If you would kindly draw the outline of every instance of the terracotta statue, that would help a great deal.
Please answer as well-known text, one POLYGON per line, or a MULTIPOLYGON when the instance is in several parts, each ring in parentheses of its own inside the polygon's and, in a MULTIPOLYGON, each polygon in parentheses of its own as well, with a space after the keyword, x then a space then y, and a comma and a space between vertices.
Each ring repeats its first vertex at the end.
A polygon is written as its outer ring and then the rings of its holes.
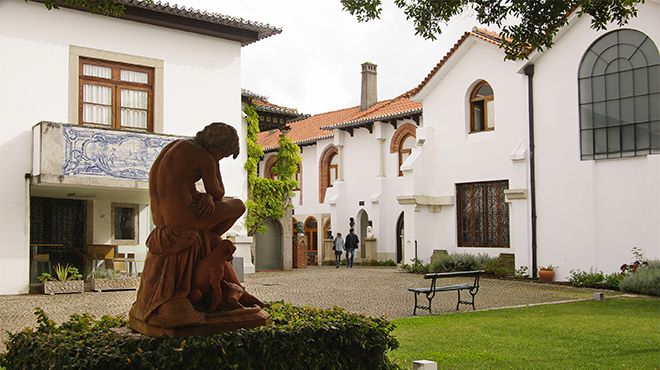
POLYGON ((246 210, 242 200, 224 198, 225 192, 218 161, 231 155, 236 158, 239 152, 238 136, 234 128, 223 123, 212 123, 199 132, 195 138, 176 140, 165 147, 152 165, 149 176, 149 188, 152 216, 155 227, 146 241, 149 251, 146 258, 137 299, 130 311, 130 327, 144 334, 180 336, 212 333, 233 328, 258 326, 271 322, 268 314, 260 309, 265 305, 243 289, 230 263, 235 247, 230 241, 221 239, 221 235, 227 231, 246 210), (195 183, 201 179, 206 192, 198 192, 195 183), (230 312, 218 312, 218 307, 238 308, 230 312))

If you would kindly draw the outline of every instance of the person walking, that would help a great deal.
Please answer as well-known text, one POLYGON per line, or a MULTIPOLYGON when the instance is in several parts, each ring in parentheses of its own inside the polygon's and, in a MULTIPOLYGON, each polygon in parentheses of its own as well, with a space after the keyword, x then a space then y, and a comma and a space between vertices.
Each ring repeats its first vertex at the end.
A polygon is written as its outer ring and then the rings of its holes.
POLYGON ((341 234, 342 233, 337 233, 337 235, 333 242, 333 248, 335 255, 336 264, 336 268, 339 268, 342 254, 345 249, 344 246, 344 240, 341 234))
POLYGON ((354 229, 351 228, 348 235, 346 236, 345 245, 346 252, 347 268, 352 268, 353 266, 355 250, 358 248, 359 240, 357 236, 354 232, 354 229))

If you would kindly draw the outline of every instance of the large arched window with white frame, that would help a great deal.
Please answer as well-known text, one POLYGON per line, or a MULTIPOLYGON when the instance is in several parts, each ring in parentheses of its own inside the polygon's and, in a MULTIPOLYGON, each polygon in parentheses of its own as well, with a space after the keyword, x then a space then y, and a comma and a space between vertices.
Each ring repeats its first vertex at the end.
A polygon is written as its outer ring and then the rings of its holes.
POLYGON ((607 33, 592 44, 583 56, 578 73, 580 124, 581 159, 586 160, 638 156, 656 153, 660 153, 660 58, 655 43, 644 33, 630 29, 620 29, 607 33))

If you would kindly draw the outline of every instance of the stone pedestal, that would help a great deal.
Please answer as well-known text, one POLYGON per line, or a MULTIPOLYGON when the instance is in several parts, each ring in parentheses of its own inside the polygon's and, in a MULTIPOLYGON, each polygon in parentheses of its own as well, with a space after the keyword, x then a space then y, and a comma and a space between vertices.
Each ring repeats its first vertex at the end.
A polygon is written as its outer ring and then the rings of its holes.
POLYGON ((365 260, 369 261, 372 260, 376 260, 377 258, 377 242, 376 238, 366 238, 363 246, 365 249, 365 260))
POLYGON ((292 258, 293 268, 303 268, 307 267, 307 249, 304 237, 304 234, 301 233, 297 236, 295 245, 293 245, 292 250, 292 258))
POLYGON ((333 262, 335 261, 335 257, 333 249, 333 239, 324 239, 323 248, 323 257, 322 261, 329 261, 333 262))
POLYGON ((253 238, 248 236, 235 236, 233 241, 236 247, 236 250, 233 257, 243 257, 243 272, 246 274, 250 274, 255 273, 255 267, 252 261, 252 254, 253 238))
POLYGON ((244 261, 243 257, 234 257, 231 263, 239 281, 242 283, 245 281, 244 278, 244 261))

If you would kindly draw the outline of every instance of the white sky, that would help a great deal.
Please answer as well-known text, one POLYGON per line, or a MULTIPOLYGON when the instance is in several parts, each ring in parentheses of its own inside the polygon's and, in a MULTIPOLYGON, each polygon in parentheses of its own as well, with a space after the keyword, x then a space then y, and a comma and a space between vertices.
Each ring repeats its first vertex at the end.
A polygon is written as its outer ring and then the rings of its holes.
POLYGON ((382 19, 359 24, 354 17, 342 10, 340 0, 280 0, 276 1, 254 0, 173 0, 172 3, 265 23, 282 28, 284 32, 242 48, 242 87, 269 98, 270 103, 296 108, 303 113, 314 114, 359 105, 360 95, 361 63, 368 61, 378 65, 378 100, 393 98, 417 85, 463 34, 478 23, 468 15, 459 16, 444 27, 443 33, 433 42, 414 35, 412 21, 407 21, 402 11, 394 6, 392 0, 384 0, 382 19))

